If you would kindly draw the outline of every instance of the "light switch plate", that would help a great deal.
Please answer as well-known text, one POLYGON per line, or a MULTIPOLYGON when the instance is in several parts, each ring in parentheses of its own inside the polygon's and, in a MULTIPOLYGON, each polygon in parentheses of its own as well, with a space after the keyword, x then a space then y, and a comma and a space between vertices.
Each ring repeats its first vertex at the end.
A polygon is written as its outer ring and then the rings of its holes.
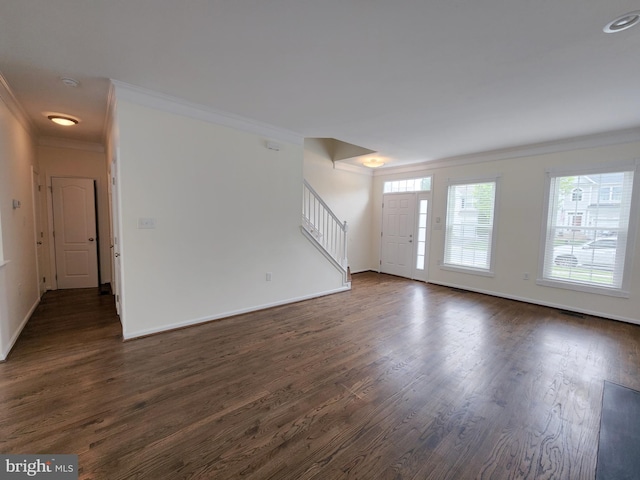
POLYGON ((138 218, 138 229, 155 229, 156 227, 156 220, 155 218, 145 217, 142 217, 138 218))

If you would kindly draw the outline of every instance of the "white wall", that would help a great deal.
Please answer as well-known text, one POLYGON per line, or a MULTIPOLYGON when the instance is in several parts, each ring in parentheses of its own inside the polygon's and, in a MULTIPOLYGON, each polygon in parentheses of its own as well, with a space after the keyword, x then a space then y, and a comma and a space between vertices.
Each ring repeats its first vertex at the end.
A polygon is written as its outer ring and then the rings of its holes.
MULTIPOLYGON (((50 188, 52 177, 70 177, 95 179, 98 205, 98 231, 100 243, 100 253, 101 283, 109 283, 111 279, 111 264, 109 222, 107 166, 105 153, 96 152, 75 148, 65 148, 45 146, 37 146, 37 156, 40 169, 41 181, 46 181, 46 185, 50 188)), ((51 236, 52 219, 51 190, 47 187, 46 202, 47 221, 43 222, 46 243, 43 249, 46 253, 48 270, 45 275, 47 279, 47 289, 54 288, 55 261, 54 257, 53 240, 51 236)))
POLYGON ((2 237, 0 259, 0 318, 0 360, 4 360, 39 301, 32 193, 32 168, 37 166, 31 136, 10 110, 4 100, 0 99, 0 228, 2 237), (16 209, 12 207, 12 199, 21 201, 21 207, 16 209))
POLYGON ((373 205, 371 201, 373 178, 370 172, 361 173, 333 168, 333 163, 321 139, 305 139, 304 146, 304 177, 334 212, 341 221, 348 221, 348 254, 349 266, 352 273, 370 270, 372 237, 371 222, 373 205))
MULTIPOLYGON (((383 182, 388 179, 405 178, 433 174, 433 193, 430 254, 428 280, 432 282, 573 310, 636 323, 640 322, 640 241, 636 243, 631 281, 631 298, 619 298, 536 285, 538 269, 546 169, 562 166, 598 164, 631 160, 640 157, 640 142, 583 149, 447 167, 443 166, 404 174, 378 175, 374 178, 374 238, 378 239, 375 232, 380 232, 382 190, 383 182), (444 239, 444 229, 435 229, 434 217, 441 217, 444 226, 446 215, 447 180, 501 174, 500 185, 501 190, 498 208, 498 222, 496 226, 495 277, 491 278, 441 269, 437 263, 443 259, 444 239), (530 280, 523 280, 524 272, 530 272, 530 280)), ((374 264, 378 261, 379 243, 377 239, 377 245, 373 250, 374 264)))
POLYGON ((119 140, 119 187, 121 206, 122 323, 125 338, 133 337, 343 289, 342 276, 300 232, 302 192, 303 146, 284 142, 280 151, 268 150, 265 145, 266 138, 240 130, 142 105, 121 94, 122 87, 117 87, 116 93, 119 140), (137 221, 141 217, 156 218, 156 229, 137 229, 137 221), (266 272, 273 272, 273 281, 266 282, 266 272))

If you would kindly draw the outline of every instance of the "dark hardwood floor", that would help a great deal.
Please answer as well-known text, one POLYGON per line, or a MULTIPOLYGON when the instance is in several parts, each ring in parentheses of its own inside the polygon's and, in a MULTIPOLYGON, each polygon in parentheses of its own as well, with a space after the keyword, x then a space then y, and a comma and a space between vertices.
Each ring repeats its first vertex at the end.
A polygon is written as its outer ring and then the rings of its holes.
POLYGON ((604 379, 640 390, 640 327, 592 317, 574 318, 551 309, 370 273, 354 275, 352 291, 123 343, 111 296, 99 296, 96 290, 47 292, 6 363, 0 365, 0 453, 78 453, 81 479, 318 479, 594 479, 604 379))

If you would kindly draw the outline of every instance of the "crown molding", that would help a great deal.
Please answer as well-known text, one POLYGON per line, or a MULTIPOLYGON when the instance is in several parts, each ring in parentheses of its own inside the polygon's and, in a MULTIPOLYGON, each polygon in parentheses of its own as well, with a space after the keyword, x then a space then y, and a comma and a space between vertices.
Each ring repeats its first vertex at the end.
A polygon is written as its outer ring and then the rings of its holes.
MULTIPOLYGON (((445 166, 444 162, 440 165, 435 167, 433 163, 425 162, 418 163, 405 165, 394 167, 382 167, 378 168, 372 172, 373 177, 392 175, 409 173, 429 171, 439 167, 445 166)), ((446 166, 450 166, 453 164, 446 163, 446 166)))
POLYGON ((72 149, 98 153, 104 153, 105 151, 104 145, 98 143, 86 142, 63 138, 42 136, 37 139, 37 146, 72 149))
POLYGON ((17 120, 25 129, 31 137, 32 139, 36 137, 38 132, 35 126, 30 119, 27 113, 18 100, 5 77, 4 77, 0 71, 0 97, 17 120))
POLYGON ((358 174, 366 176, 373 176, 373 169, 367 168, 362 166, 344 163, 342 163, 339 161, 335 161, 333 164, 335 170, 340 170, 358 174))
POLYGON ((107 145, 109 141, 110 132, 113 125, 115 108, 116 104, 115 89, 114 85, 112 81, 110 81, 107 96, 107 106, 104 119, 102 136, 104 145, 107 145))
POLYGON ((640 141, 640 127, 606 132, 552 141, 481 152, 432 160, 408 165, 383 167, 374 171, 374 176, 378 176, 429 170, 445 167, 461 166, 471 164, 549 154, 582 149, 594 148, 640 141))
POLYGON ((256 121, 176 97, 129 84, 117 80, 111 79, 117 98, 144 106, 192 118, 233 128, 272 139, 302 146, 304 138, 298 133, 256 121))

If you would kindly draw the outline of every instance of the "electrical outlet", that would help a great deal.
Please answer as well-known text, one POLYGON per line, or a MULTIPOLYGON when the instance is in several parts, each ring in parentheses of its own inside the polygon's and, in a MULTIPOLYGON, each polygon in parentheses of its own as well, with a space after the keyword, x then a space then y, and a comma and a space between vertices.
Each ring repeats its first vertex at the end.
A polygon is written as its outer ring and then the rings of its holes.
POLYGON ((529 278, 529 272, 524 272, 523 277, 524 280, 529 280, 530 276, 529 278))
POLYGON ((272 272, 267 272, 266 275, 266 281, 270 282, 272 279, 272 272))

